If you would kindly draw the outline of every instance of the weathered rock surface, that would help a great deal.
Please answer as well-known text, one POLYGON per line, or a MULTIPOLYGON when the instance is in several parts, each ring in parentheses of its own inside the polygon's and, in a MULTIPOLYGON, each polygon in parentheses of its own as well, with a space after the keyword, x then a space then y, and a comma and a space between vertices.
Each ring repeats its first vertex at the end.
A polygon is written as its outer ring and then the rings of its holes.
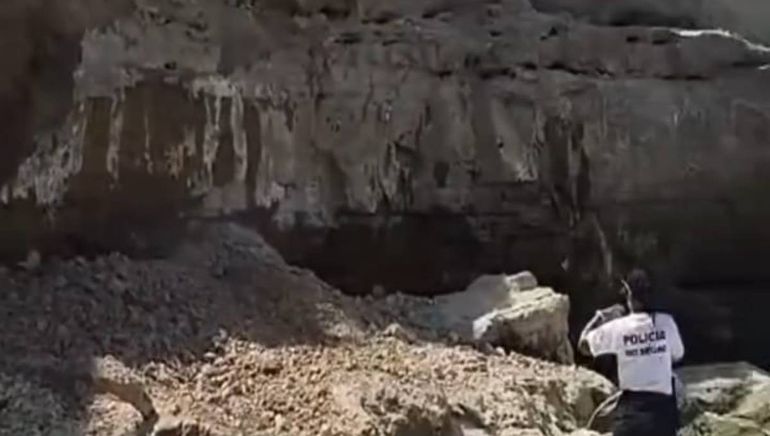
POLYGON ((710 412, 707 412, 700 416, 692 423, 679 433, 683 436, 766 436, 770 434, 766 427, 760 427, 756 423, 743 419, 734 417, 718 415, 710 412))
POLYGON ((686 387, 687 402, 684 416, 695 415, 695 419, 686 426, 682 434, 686 436, 707 435, 749 435, 764 436, 770 433, 770 375, 754 366, 744 363, 728 363, 687 367, 680 369, 678 373, 686 387))
POLYGON ((154 230, 183 213, 229 214, 246 211, 268 216, 277 229, 295 229, 284 238, 274 237, 297 256, 332 275, 342 267, 329 259, 352 260, 352 251, 382 245, 379 260, 355 265, 360 274, 398 288, 459 288, 476 270, 530 266, 550 278, 570 254, 568 229, 586 221, 588 209, 609 212, 601 220, 632 230, 630 248, 658 253, 666 247, 682 260, 680 274, 765 275, 765 268, 749 260, 766 253, 766 238, 756 236, 769 211, 754 199, 761 181, 768 95, 768 50, 729 33, 668 30, 634 18, 659 7, 689 18, 701 10, 684 2, 631 2, 628 27, 611 27, 564 20, 557 13, 570 8, 561 3, 535 11, 526 1, 302 2, 182 2, 163 0, 94 5, 84 1, 40 3, 5 2, 2 17, 42 17, 47 24, 30 45, 28 28, 2 30, 30 48, 4 64, 3 110, 20 121, 7 124, 19 141, 10 141, 2 173, 6 252, 33 241, 49 246, 64 236, 93 247, 152 245, 171 236, 154 230), (71 62, 54 57, 44 41, 60 33, 71 35, 71 62), (710 255, 730 247, 745 260, 738 264, 713 270, 710 255), (418 233, 426 248, 406 261, 391 255, 418 233), (441 273, 472 259, 474 264, 441 279, 441 273), (24 128, 49 110, 51 121, 24 128), (293 238, 301 227, 319 238, 293 238), (36 74, 20 68, 31 63, 41 70, 36 74), (316 257, 319 247, 337 256, 316 257), (388 239, 380 240, 376 229, 387 229, 388 239), (46 81, 69 76, 72 83, 46 81), (705 231, 711 238, 689 238, 705 231), (672 231, 693 224, 690 232, 672 231), (429 256, 431 245, 443 249, 429 256))
POLYGON ((769 205, 764 201, 770 95, 765 5, 749 1, 617 1, 606 17, 592 18, 596 2, 526 1, 202 1, 155 0, 100 2, 94 0, 12 1, 0 4, 0 41, 10 47, 0 69, 0 136, 5 137, 0 175, 0 256, 21 260, 33 245, 42 253, 122 250, 153 255, 170 249, 182 235, 179 220, 191 215, 236 216, 260 227, 281 252, 350 292, 368 292, 376 282, 391 290, 433 293, 459 290, 481 273, 531 269, 548 284, 565 276, 591 282, 638 258, 666 266, 672 279, 683 282, 770 280, 764 260, 770 255, 769 205), (723 27, 739 34, 707 29, 723 27))
POLYGON ((770 385, 770 375, 758 368, 746 363, 727 363, 685 367, 677 372, 685 387, 688 400, 697 403, 700 408, 716 413, 727 413, 734 410, 746 397, 770 385))
POLYGON ((569 304, 568 298, 547 288, 537 288, 515 296, 510 307, 497 310, 480 318, 474 322, 474 339, 532 355, 564 363, 573 363, 574 357, 568 334, 569 304))
MULTIPOLYGON (((386 316, 398 318, 410 328, 419 330, 424 334, 438 334, 450 337, 455 341, 501 352, 512 351, 566 364, 573 363, 574 357, 568 334, 569 330, 568 321, 570 309, 569 298, 548 288, 539 286, 536 278, 529 271, 513 275, 489 275, 480 277, 471 283, 465 291, 428 298, 393 293, 384 299, 374 297, 374 301, 382 301, 386 316)), ((409 332, 400 325, 390 325, 385 331, 394 336, 409 339, 409 332)))
POLYGON ((740 401, 734 411, 733 415, 741 418, 750 420, 762 428, 770 430, 770 383, 765 383, 760 387, 753 390, 742 399, 740 401))
POLYGON ((770 43, 770 31, 766 25, 770 20, 770 6, 762 0, 674 0, 668 1, 646 0, 632 0, 621 2, 608 3, 600 0, 532 0, 533 7, 543 12, 568 13, 577 18, 588 20, 593 23, 617 26, 638 25, 658 26, 662 27, 723 29, 743 35, 747 38, 766 44, 770 43))
POLYGON ((453 332, 465 340, 478 342, 564 363, 572 363, 574 358, 568 335, 569 297, 555 293, 552 289, 539 287, 536 279, 530 272, 510 276, 502 275, 480 277, 463 292, 437 297, 432 305, 428 306, 422 316, 433 321, 436 326, 453 332))

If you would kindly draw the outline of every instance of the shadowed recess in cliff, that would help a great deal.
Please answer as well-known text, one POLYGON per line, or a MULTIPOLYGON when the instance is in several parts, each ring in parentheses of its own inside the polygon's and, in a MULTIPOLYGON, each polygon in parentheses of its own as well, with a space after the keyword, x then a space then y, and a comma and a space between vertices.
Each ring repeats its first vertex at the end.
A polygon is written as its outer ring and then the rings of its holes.
POLYGON ((28 0, 8 0, 0 3, 0 47, 4 53, 0 71, 0 132, 3 156, 0 160, 0 186, 12 178, 21 162, 35 150, 33 138, 36 134, 56 129, 63 123, 73 103, 74 81, 73 76, 81 56, 81 39, 85 30, 105 24, 130 11, 131 2, 127 0, 116 0, 108 4, 95 0, 56 0, 52 1, 28 0))
POLYGON ((747 361, 766 369, 770 369, 770 350, 767 346, 767 338, 765 334, 768 319, 758 307, 766 307, 770 302, 770 286, 766 283, 719 283, 683 286, 670 292, 671 308, 675 312, 688 352, 687 362, 691 363, 747 361))

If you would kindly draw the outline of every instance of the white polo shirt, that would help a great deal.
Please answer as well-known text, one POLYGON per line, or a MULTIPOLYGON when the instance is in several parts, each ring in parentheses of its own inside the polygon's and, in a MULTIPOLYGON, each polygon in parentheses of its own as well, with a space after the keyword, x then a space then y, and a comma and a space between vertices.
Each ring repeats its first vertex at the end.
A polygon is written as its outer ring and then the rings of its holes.
POLYGON ((586 339, 593 356, 612 354, 617 356, 619 388, 626 391, 651 392, 672 395, 672 363, 681 359, 684 354, 684 349, 677 325, 670 315, 658 313, 654 315, 644 313, 635 313, 611 321, 588 333, 586 339))

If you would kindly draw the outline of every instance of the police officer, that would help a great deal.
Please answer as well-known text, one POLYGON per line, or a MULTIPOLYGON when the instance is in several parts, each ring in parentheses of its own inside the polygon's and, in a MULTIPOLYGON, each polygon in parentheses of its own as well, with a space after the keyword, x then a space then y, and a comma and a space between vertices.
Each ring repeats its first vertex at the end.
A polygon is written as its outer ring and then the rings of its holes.
POLYGON ((678 412, 674 389, 673 364, 681 360, 684 354, 684 349, 677 325, 671 316, 660 311, 656 304, 654 290, 646 273, 635 269, 628 277, 626 295, 629 315, 617 316, 617 307, 610 311, 598 311, 580 335, 579 350, 595 357, 613 355, 617 363, 618 383, 621 392, 614 418, 613 436, 675 436, 679 425, 678 412))

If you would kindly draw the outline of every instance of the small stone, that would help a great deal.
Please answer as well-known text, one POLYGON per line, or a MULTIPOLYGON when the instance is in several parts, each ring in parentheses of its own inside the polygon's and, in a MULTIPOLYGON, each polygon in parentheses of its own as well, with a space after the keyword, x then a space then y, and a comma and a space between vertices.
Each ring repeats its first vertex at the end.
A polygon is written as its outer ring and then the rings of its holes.
POLYGON ((215 367, 211 364, 206 364, 201 367, 201 369, 199 375, 199 377, 208 377, 212 376, 215 372, 216 371, 215 367))
POLYGON ((398 323, 392 323, 383 332, 385 336, 394 338, 402 340, 406 342, 414 342, 415 340, 414 336, 398 323))
POLYGON ((286 422, 286 420, 284 416, 280 414, 279 414, 274 417, 274 427, 278 430, 279 430, 283 429, 286 422))
POLYGON ((208 361, 213 361, 217 359, 217 354, 213 352, 209 351, 204 354, 204 359, 208 361))

